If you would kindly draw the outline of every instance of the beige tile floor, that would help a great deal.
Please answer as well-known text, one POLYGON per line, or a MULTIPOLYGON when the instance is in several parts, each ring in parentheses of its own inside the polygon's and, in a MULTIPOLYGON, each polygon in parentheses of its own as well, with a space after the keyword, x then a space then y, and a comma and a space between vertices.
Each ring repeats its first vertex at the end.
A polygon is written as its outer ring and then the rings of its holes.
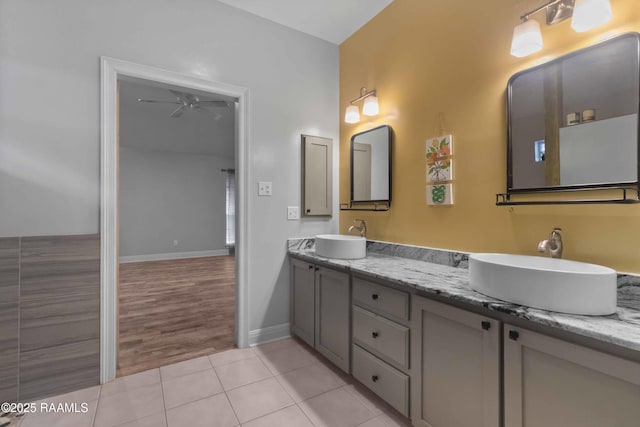
POLYGON ((259 427, 364 427, 409 426, 409 422, 350 377, 343 374, 312 349, 294 339, 285 339, 249 349, 235 349, 123 377, 110 383, 47 399, 47 403, 88 403, 88 412, 73 414, 29 414, 19 420, 19 427, 231 427, 236 426, 259 427))

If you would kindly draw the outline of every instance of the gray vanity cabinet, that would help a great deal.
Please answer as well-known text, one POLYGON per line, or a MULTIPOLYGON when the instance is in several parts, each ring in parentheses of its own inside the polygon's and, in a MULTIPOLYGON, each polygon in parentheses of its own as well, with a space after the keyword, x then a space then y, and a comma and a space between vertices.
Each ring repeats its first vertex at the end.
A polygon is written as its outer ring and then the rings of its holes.
POLYGON ((349 374, 350 362, 350 279, 347 273, 309 263, 295 258, 291 258, 291 309, 290 320, 292 333, 314 348, 341 369, 349 374))
MULTIPOLYGON (((414 426, 431 427, 495 427, 500 425, 500 321, 417 296, 413 298, 412 313, 412 396, 412 421, 414 426)), ((526 424, 530 426, 551 426, 543 424, 526 424)))
POLYGON ((315 278, 315 349, 348 374, 350 370, 349 348, 350 344, 350 291, 348 274, 324 267, 316 267, 315 278))
POLYGON ((524 329, 504 324, 504 367, 505 427, 543 426, 548 427, 600 427, 604 426, 633 427, 640 425, 640 364, 624 359, 524 329))
POLYGON ((409 355, 410 333, 409 321, 410 293, 405 291, 360 277, 353 276, 353 327, 353 361, 352 372, 353 376, 405 416, 409 417, 410 389, 410 359, 409 355))
POLYGON ((292 333, 314 348, 315 344, 315 264, 292 258, 290 258, 291 266, 290 272, 291 278, 291 296, 290 319, 292 333))

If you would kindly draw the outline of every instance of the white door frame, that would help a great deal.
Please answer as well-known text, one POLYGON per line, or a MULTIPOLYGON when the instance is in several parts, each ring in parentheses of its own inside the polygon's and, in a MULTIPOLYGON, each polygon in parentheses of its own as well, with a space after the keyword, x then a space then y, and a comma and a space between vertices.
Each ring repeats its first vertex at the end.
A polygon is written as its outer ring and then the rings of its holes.
POLYGON ((236 109, 237 129, 236 142, 236 182, 237 196, 236 217, 236 302, 235 339, 238 347, 248 346, 248 245, 248 225, 249 199, 248 195, 250 142, 249 109, 249 92, 247 88, 206 80, 196 77, 106 57, 101 57, 101 197, 100 218, 101 252, 101 320, 100 343, 100 382, 105 383, 114 379, 116 374, 117 344, 117 260, 118 183, 117 92, 117 82, 120 77, 133 77, 235 97, 238 101, 236 109))

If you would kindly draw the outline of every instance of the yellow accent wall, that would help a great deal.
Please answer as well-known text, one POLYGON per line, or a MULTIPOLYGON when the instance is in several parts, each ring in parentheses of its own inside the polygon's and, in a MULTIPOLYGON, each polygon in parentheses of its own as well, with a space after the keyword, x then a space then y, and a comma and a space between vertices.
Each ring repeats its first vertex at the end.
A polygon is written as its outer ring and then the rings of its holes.
MULTIPOLYGON (((620 271, 640 273, 640 205, 568 205, 495 207, 495 195, 506 190, 506 85, 510 76, 517 72, 594 43, 613 34, 640 30, 640 3, 636 0, 611 0, 614 17, 608 24, 585 33, 574 33, 568 20, 554 26, 541 25, 545 46, 538 54, 518 59, 509 54, 512 32, 521 14, 542 4, 544 0, 396 0, 340 46, 340 103, 342 115, 350 100, 357 97, 362 86, 377 89, 381 114, 354 125, 342 123, 340 133, 340 203, 349 201, 349 142, 352 134, 383 124, 389 124, 394 130, 392 205, 388 212, 340 211, 340 233, 346 233, 354 218, 366 219, 369 239, 472 252, 503 252, 535 255, 538 241, 547 237, 553 226, 564 230, 565 258, 607 265, 620 271), (438 112, 443 112, 447 129, 454 135, 454 206, 429 207, 426 203, 425 140, 438 135, 438 112)), ((543 23, 544 13, 534 16, 543 23)))

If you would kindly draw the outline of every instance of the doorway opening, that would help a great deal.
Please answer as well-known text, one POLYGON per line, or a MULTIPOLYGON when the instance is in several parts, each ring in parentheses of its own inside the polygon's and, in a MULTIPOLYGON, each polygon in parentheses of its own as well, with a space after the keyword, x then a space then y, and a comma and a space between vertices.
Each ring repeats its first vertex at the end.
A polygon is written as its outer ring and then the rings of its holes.
POLYGON ((234 348, 235 285, 235 98, 141 79, 124 77, 118 81, 119 141, 119 218, 118 335, 117 376, 123 376, 234 348))
MULTIPOLYGON (((246 347, 248 343, 247 307, 247 225, 248 199, 246 190, 249 174, 247 163, 249 149, 248 126, 248 89, 109 58, 101 58, 101 191, 101 383, 126 374, 195 357, 199 354, 209 354, 231 346, 246 347), (169 131, 160 125, 143 125, 143 119, 126 124, 120 110, 126 106, 118 100, 121 87, 141 83, 149 93, 139 96, 131 94, 134 105, 168 109, 165 122, 186 117, 190 122, 204 116, 215 122, 223 122, 226 109, 234 142, 227 149, 235 158, 221 161, 203 150, 204 144, 182 133, 166 138, 169 131), (119 144, 120 125, 129 127, 134 132, 152 132, 144 140, 119 144), (207 234, 214 229, 221 231, 222 249, 208 245, 207 234), (196 208, 207 204, 224 208, 215 220, 211 213, 196 208), (223 225, 222 229, 207 223, 207 219, 223 225), (186 171, 187 177, 179 178, 179 170, 186 171), (119 282, 122 295, 127 301, 118 298, 119 282), (157 227, 156 233, 148 231, 154 223, 157 227), (212 306, 216 296, 220 297, 218 306, 212 306), (125 180, 126 192, 118 183, 125 180), (190 229, 188 224, 204 221, 190 229), (137 99, 172 102, 144 102, 137 99), (142 334, 151 332, 146 341, 142 334)), ((204 129, 192 122, 188 129, 204 129)))

